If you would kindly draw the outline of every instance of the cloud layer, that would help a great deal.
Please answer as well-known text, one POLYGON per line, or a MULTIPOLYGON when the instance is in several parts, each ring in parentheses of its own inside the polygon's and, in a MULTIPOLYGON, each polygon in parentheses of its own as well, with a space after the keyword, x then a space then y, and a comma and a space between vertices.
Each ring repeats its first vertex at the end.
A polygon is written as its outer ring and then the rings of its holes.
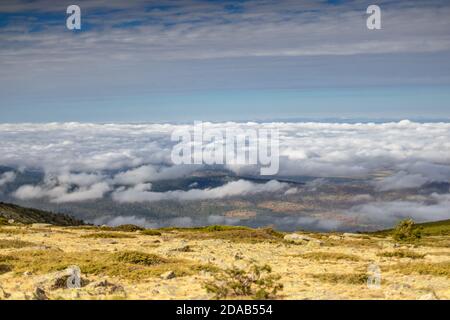
MULTIPOLYGON (((281 192, 292 195, 297 191, 277 182, 269 182, 265 184, 255 184, 245 181, 239 181, 217 188, 202 190, 193 187, 188 191, 173 191, 165 193, 151 191, 151 183, 160 180, 174 179, 187 176, 205 166, 201 165, 172 165, 170 155, 173 147, 177 142, 171 140, 171 132, 181 129, 193 129, 188 125, 158 124, 106 124, 51 123, 47 124, 0 124, 0 165, 11 167, 18 170, 37 169, 45 172, 45 179, 39 185, 23 185, 13 194, 20 199, 46 198, 58 203, 99 199, 112 192, 113 199, 120 201, 139 201, 211 199, 254 192, 281 192)), ((397 123, 359 123, 355 124, 323 123, 204 123, 204 129, 235 130, 276 128, 280 130, 280 170, 278 176, 297 176, 360 178, 371 178, 375 187, 381 191, 420 187, 426 183, 450 181, 450 123, 416 123, 405 120, 397 123)), ((241 175, 259 175, 259 166, 230 165, 225 167, 241 175)), ((2 184, 12 181, 16 175, 10 172, 2 175, 0 180, 2 184)))

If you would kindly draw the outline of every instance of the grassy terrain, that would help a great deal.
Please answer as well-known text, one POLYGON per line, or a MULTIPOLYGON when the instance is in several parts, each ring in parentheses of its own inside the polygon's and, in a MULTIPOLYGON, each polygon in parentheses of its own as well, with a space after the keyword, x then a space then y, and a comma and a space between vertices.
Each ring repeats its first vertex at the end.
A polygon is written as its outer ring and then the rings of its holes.
MULTIPOLYGON (((444 220, 435 222, 419 223, 415 224, 415 228, 420 229, 422 234, 426 236, 446 236, 450 235, 450 219, 448 220, 444 220)), ((384 236, 391 235, 394 229, 388 229, 379 231, 377 231, 370 234, 373 235, 384 236)))
POLYGON ((355 235, 336 233, 321 233, 297 232, 300 236, 321 241, 303 241, 294 245, 284 238, 285 234, 266 228, 255 229, 237 226, 213 226, 190 228, 174 228, 146 229, 132 225, 105 227, 83 225, 65 227, 36 225, 8 224, 0 227, 0 289, 17 299, 33 299, 36 295, 36 286, 56 273, 75 265, 81 269, 84 287, 75 292, 65 288, 66 279, 59 279, 58 289, 51 286, 41 288, 50 299, 115 299, 119 287, 126 293, 118 298, 143 299, 249 299, 330 299, 416 299, 432 291, 438 298, 450 299, 450 238, 447 233, 450 228, 448 221, 435 223, 414 225, 414 228, 423 228, 421 236, 416 242, 399 242, 392 236, 393 230, 355 235), (382 290, 374 291, 367 288, 368 269, 373 263, 379 268, 382 278, 382 290))

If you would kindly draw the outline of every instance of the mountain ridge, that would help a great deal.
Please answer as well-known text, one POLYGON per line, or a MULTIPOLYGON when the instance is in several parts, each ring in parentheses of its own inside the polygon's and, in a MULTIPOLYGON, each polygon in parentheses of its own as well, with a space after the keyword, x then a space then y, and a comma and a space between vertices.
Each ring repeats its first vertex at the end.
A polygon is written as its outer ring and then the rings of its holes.
POLYGON ((42 210, 31 208, 27 208, 17 205, 8 203, 0 202, 0 224, 9 220, 14 220, 15 223, 22 223, 26 224, 37 223, 46 223, 55 225, 60 226, 71 226, 86 225, 82 220, 77 219, 65 214, 60 214, 42 210))

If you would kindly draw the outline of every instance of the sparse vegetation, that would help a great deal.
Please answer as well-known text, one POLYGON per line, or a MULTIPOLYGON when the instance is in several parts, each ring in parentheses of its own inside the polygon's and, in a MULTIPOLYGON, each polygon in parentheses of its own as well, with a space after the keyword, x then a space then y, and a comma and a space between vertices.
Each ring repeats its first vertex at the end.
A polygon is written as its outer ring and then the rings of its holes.
POLYGON ((121 225, 113 227, 105 226, 101 227, 101 230, 110 231, 132 232, 140 231, 146 229, 144 228, 136 225, 130 224, 124 224, 126 225, 121 225))
MULTIPOLYGON (((445 220, 433 222, 422 223, 414 224, 414 228, 420 228, 421 233, 422 237, 429 236, 443 236, 450 235, 450 218, 449 220, 445 220)), ((376 236, 385 236, 393 234, 393 229, 386 230, 378 231, 371 233, 371 235, 376 236)))
POLYGON ((116 254, 115 253, 115 258, 119 261, 134 264, 149 266, 164 263, 168 262, 167 261, 167 260, 157 255, 134 251, 126 251, 128 252, 123 252, 116 254))
POLYGON ((14 240, 0 239, 0 249, 11 248, 20 248, 27 247, 35 245, 34 244, 30 242, 18 240, 14 240))
POLYGON ((312 260, 325 261, 337 261, 341 260, 352 261, 357 261, 361 260, 358 256, 354 255, 347 254, 334 252, 311 252, 300 255, 300 257, 312 260))
POLYGON ((192 240, 211 239, 217 239, 228 240, 234 242, 254 243, 261 242, 283 242, 283 234, 273 230, 272 228, 268 228, 252 229, 244 227, 213 226, 195 229, 188 231, 180 232, 178 236, 183 238, 192 240))
POLYGON ((442 221, 432 222, 420 224, 419 225, 422 229, 421 231, 423 236, 446 236, 450 235, 450 220, 446 220, 442 221))
POLYGON ((0 216, 0 226, 4 225, 8 225, 9 223, 8 224, 8 219, 5 218, 0 216))
POLYGON ((253 229, 247 227, 241 226, 218 225, 217 225, 209 225, 211 226, 195 227, 171 227, 161 228, 158 230, 167 231, 171 231, 190 232, 218 232, 222 231, 239 230, 251 230, 253 229))
POLYGON ((396 251, 391 251, 381 252, 377 254, 377 256, 389 258, 404 258, 417 259, 421 259, 425 257, 425 254, 421 254, 408 250, 398 250, 396 251))
POLYGON ((392 235, 394 239, 395 240, 401 242, 415 242, 420 239, 422 235, 421 232, 421 227, 419 227, 415 226, 415 224, 413 220, 410 219, 406 220, 400 221, 394 230, 392 235))
POLYGON ((416 263, 399 264, 391 268, 403 274, 409 275, 415 273, 417 274, 426 275, 441 276, 445 277, 450 278, 450 261, 445 261, 447 262, 433 263, 422 262, 416 263))
POLYGON ((11 267, 9 265, 5 264, 0 264, 0 275, 11 271, 11 267))
POLYGON ((368 279, 368 275, 364 273, 321 273, 319 274, 310 274, 311 277, 320 281, 335 284, 341 284, 360 285, 366 283, 368 279))
POLYGON ((95 239, 98 238, 135 238, 134 236, 127 234, 118 233, 112 232, 98 232, 96 233, 92 233, 85 235, 82 236, 82 238, 91 238, 95 239))
POLYGON ((152 236, 161 236, 162 234, 162 233, 156 230, 152 229, 146 229, 141 231, 141 234, 152 236))
POLYGON ((283 285, 278 282, 280 276, 271 274, 272 270, 270 266, 266 265, 260 266, 256 265, 252 265, 249 270, 245 270, 235 267, 224 270, 215 274, 213 281, 208 281, 203 284, 208 293, 213 293, 215 299, 222 299, 234 297, 238 297, 245 298, 250 297, 257 300, 272 299, 276 298, 279 291, 283 290, 283 285))
POLYGON ((104 251, 66 252, 58 250, 27 250, 13 253, 7 256, 1 256, 0 264, 4 264, 10 266, 11 270, 17 274, 21 274, 26 271, 35 274, 44 274, 64 270, 71 265, 75 265, 79 266, 83 275, 103 275, 122 278, 132 281, 139 281, 146 278, 157 277, 168 271, 174 271, 177 277, 195 274, 202 270, 212 272, 214 272, 214 266, 195 263, 179 259, 170 259, 161 257, 157 255, 142 252, 130 251, 112 253, 104 251))
MULTIPOLYGON (((8 219, 13 219, 17 223, 31 224, 32 223, 47 223, 60 226, 75 226, 85 224, 82 221, 63 214, 57 214, 47 211, 30 208, 25 208, 17 205, 6 203, 0 202, 0 218, 5 219, 7 223, 8 219)), ((2 224, 0 221, 0 225, 2 224)))
MULTIPOLYGON (((363 290, 369 275, 367 264, 374 259, 383 272, 383 287, 393 299, 418 298, 429 283, 436 291, 437 298, 448 298, 445 286, 450 280, 449 237, 441 235, 422 236, 418 248, 415 241, 410 244, 395 245, 391 238, 392 230, 385 234, 390 238, 379 239, 373 235, 356 237, 315 233, 304 233, 309 237, 323 241, 324 245, 313 249, 309 246, 290 246, 283 243, 283 234, 268 228, 253 229, 245 227, 216 226, 193 228, 150 229, 138 230, 131 225, 121 226, 121 230, 90 226, 64 227, 35 227, 20 225, 0 226, 0 273, 5 291, 13 294, 11 298, 21 298, 22 292, 15 294, 15 283, 23 282, 23 290, 30 298, 34 294, 26 288, 39 279, 51 278, 56 271, 62 271, 73 265, 79 266, 83 278, 91 283, 80 291, 80 298, 109 299, 115 295, 100 287, 96 287, 96 283, 107 281, 124 288, 126 294, 117 297, 131 299, 152 298, 163 299, 204 298, 207 290, 215 299, 249 299, 310 298, 312 290, 317 290, 317 297, 335 297, 339 299, 370 298, 378 297, 379 292, 370 292, 363 290), (394 289, 403 285, 403 278, 412 279, 407 290, 394 289), (233 267, 223 270, 223 265, 243 266, 249 264, 247 268, 233 267), (265 264, 274 262, 273 270, 265 264), (163 235, 162 239, 149 237, 163 235), (102 241, 110 238, 116 241, 102 241), (398 260, 405 257, 412 260, 398 260)), ((56 291, 51 288, 52 282, 44 289, 49 298, 73 299, 69 291, 65 289, 65 277, 55 285, 56 291)))

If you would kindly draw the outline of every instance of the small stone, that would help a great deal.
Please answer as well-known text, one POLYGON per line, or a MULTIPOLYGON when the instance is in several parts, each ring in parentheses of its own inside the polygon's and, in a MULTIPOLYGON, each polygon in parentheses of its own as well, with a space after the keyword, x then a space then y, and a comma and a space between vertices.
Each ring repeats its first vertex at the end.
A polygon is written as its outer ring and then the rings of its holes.
POLYGON ((192 246, 187 245, 183 245, 181 246, 173 249, 170 251, 185 252, 191 252, 193 251, 191 247, 192 246))
POLYGON ((14 224, 15 222, 15 220, 13 219, 9 219, 8 222, 10 224, 14 224))
POLYGON ((439 300, 439 299, 435 294, 434 292, 430 292, 430 293, 423 295, 418 298, 418 300, 439 300))
POLYGON ((12 295, 8 293, 7 293, 0 285, 0 300, 7 299, 12 295))
POLYGON ((314 239, 312 239, 312 240, 308 242, 307 246, 310 247, 319 247, 324 245, 324 243, 322 241, 314 239))
POLYGON ((54 226, 52 224, 40 223, 34 223, 30 226, 33 228, 45 228, 54 226))
POLYGON ((331 240, 335 240, 337 241, 342 240, 342 237, 335 235, 330 235, 328 238, 331 240))
POLYGON ((176 276, 175 272, 171 271, 169 271, 161 275, 161 278, 167 280, 169 280, 175 278, 176 276))
POLYGON ((312 240, 312 238, 302 235, 294 233, 293 233, 285 236, 284 235, 284 240, 288 242, 300 244, 303 244, 308 242, 312 240))
POLYGON ((89 284, 89 286, 98 289, 100 289, 105 292, 109 294, 121 294, 126 295, 125 289, 120 285, 115 284, 110 282, 107 280, 102 280, 104 281, 99 281, 89 284))
POLYGON ((349 237, 358 238, 362 236, 360 234, 350 233, 345 233, 344 232, 343 237, 349 237))
POLYGON ((242 260, 244 258, 241 252, 236 252, 234 256, 234 259, 237 260, 242 260))
POLYGON ((37 287, 34 292, 33 297, 36 300, 49 300, 49 299, 46 294, 43 288, 37 287))
POLYGON ((28 271, 26 271, 22 274, 25 276, 32 276, 32 272, 28 271))

